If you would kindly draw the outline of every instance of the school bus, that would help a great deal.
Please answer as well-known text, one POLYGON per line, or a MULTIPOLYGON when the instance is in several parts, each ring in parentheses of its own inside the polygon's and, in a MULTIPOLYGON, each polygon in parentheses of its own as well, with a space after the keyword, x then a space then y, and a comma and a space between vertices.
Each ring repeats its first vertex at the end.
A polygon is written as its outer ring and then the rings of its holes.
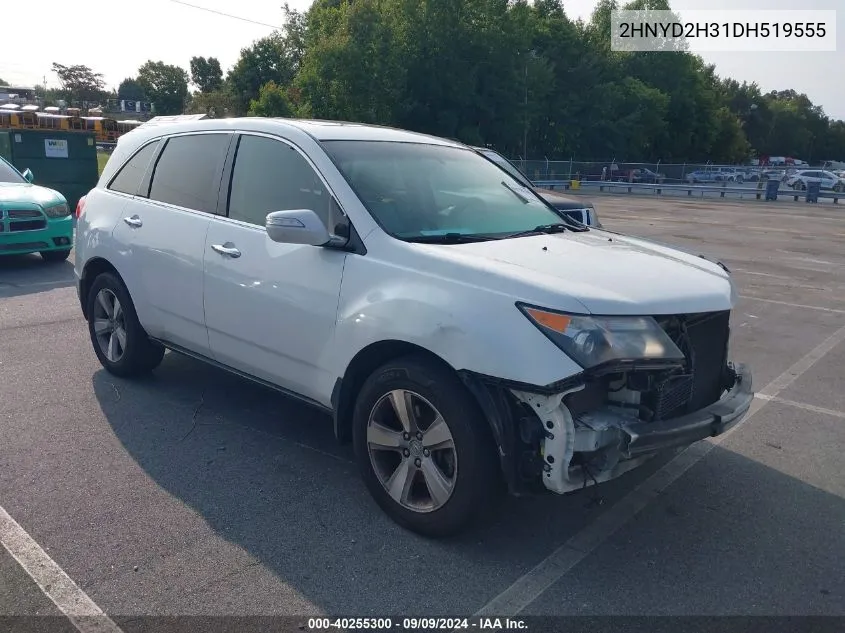
POLYGON ((16 104, 7 104, 0 107, 0 128, 31 129, 73 130, 94 132, 97 143, 114 143, 120 135, 133 129, 143 122, 135 120, 118 121, 110 117, 102 116, 102 111, 97 109, 89 111, 86 117, 80 108, 68 108, 63 111, 54 106, 46 107, 40 112, 38 106, 32 105, 20 106, 16 104))

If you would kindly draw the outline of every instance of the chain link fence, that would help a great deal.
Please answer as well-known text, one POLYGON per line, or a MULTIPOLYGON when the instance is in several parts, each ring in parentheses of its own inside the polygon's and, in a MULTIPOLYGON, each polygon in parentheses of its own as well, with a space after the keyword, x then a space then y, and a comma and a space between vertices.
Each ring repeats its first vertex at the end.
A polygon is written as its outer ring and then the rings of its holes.
POLYGON ((768 167, 725 165, 706 163, 664 163, 660 162, 642 163, 612 161, 582 161, 578 160, 560 161, 512 159, 512 163, 521 169, 532 181, 562 180, 599 181, 604 180, 620 182, 682 184, 693 182, 754 182, 775 177, 781 179, 797 169, 809 167, 768 167))

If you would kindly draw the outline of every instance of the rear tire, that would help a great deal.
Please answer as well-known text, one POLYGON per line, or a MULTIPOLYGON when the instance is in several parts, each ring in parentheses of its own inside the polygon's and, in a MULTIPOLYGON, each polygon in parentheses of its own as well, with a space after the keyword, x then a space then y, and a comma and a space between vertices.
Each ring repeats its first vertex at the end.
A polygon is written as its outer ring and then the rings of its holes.
POLYGON ((366 380, 357 397, 353 417, 353 437, 357 463, 367 488, 383 511, 401 526, 425 536, 442 537, 457 533, 491 508, 499 489, 500 473, 495 445, 487 423, 477 403, 450 369, 423 356, 413 355, 391 361, 380 367, 366 380))
POLYGON ((67 260, 71 252, 71 249, 64 250, 57 250, 45 251, 39 252, 43 260, 48 263, 58 263, 67 260))
POLYGON ((151 341, 138 320, 131 297, 123 282, 114 273, 102 273, 95 278, 88 292, 86 312, 88 319, 89 333, 94 350, 100 362, 107 371, 121 377, 134 377, 148 373, 161 363, 165 350, 160 344, 151 341))

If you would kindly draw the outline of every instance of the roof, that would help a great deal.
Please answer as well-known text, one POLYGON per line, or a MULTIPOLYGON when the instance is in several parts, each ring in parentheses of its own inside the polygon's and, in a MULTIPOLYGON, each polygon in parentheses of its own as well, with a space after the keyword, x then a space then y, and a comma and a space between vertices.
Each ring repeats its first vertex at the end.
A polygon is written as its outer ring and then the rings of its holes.
POLYGON ((180 117, 155 117, 126 135, 132 134, 139 139, 165 133, 174 133, 209 130, 238 129, 271 133, 300 133, 305 134, 319 141, 344 140, 408 142, 463 147, 460 143, 437 137, 388 127, 348 122, 278 118, 251 117, 219 119, 188 119, 193 115, 185 115, 180 117))

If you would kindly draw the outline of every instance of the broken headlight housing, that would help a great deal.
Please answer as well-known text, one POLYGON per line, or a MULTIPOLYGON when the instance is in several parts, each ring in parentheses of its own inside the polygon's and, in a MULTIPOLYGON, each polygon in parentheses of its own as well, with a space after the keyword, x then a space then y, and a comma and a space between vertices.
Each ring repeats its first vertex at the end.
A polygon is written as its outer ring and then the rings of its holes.
POLYGON ((590 316, 564 313, 518 303, 517 306, 536 327, 572 359, 586 369, 613 362, 661 361, 682 362, 686 359, 683 353, 654 319, 649 316, 590 316))

